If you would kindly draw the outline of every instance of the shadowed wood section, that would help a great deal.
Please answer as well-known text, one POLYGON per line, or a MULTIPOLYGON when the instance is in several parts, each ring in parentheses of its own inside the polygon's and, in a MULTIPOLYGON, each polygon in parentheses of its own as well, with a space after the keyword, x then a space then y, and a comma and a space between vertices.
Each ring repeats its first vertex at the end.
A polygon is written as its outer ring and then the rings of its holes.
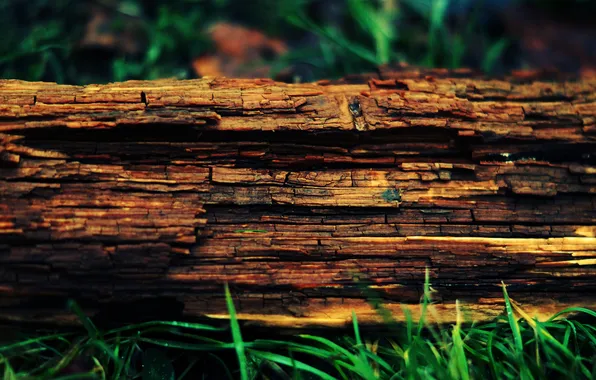
POLYGON ((222 283, 229 282, 242 319, 272 326, 345 325, 354 309, 364 324, 381 321, 367 297, 379 298, 398 320, 405 318, 401 307, 409 307, 416 317, 426 267, 432 280, 434 319, 451 323, 455 318, 455 299, 460 300, 468 317, 483 321, 503 311, 501 280, 509 286, 509 294, 532 314, 544 317, 565 306, 596 306, 596 78, 545 77, 537 73, 516 73, 500 79, 485 78, 466 71, 383 69, 369 77, 356 76, 339 81, 289 85, 268 80, 204 79, 188 81, 137 81, 84 87, 0 80, 0 318, 6 321, 72 322, 75 318, 64 311, 64 300, 74 296, 90 314, 109 315, 108 309, 147 316, 157 309, 169 309, 168 318, 226 315, 222 283))

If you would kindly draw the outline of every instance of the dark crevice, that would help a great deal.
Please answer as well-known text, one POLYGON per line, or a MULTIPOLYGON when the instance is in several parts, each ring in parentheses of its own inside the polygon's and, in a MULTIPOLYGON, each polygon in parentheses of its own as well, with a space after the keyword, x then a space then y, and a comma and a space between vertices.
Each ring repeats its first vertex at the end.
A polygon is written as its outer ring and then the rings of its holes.
MULTIPOLYGON (((147 321, 162 320, 183 320, 184 303, 175 297, 159 296, 154 297, 122 302, 116 302, 100 305, 99 312, 94 316, 93 320, 96 325, 102 327, 118 325, 125 323, 138 323, 147 321)), ((84 300, 81 305, 84 307, 88 305, 84 300)), ((97 306, 93 301, 88 307, 97 306)))
MULTIPOLYGON (((417 225, 423 227, 437 227, 468 226, 508 226, 537 227, 560 226, 576 226, 591 225, 593 222, 559 222, 555 221, 551 222, 535 222, 527 221, 511 222, 493 221, 489 220, 485 221, 465 222, 417 222, 394 222, 374 223, 360 222, 354 219, 354 221, 342 223, 303 223, 279 221, 269 221, 265 222, 253 221, 223 222, 210 222, 208 226, 215 227, 219 225, 224 225, 231 226, 236 225, 240 226, 247 223, 256 225, 260 224, 267 225, 271 224, 280 225, 293 225, 306 228, 310 226, 334 226, 357 225, 371 226, 376 225, 417 225)), ((534 233, 509 232, 505 233, 500 233, 499 236, 508 236, 512 235, 529 236, 527 235, 545 236, 544 234, 534 233)), ((407 236, 395 233, 396 234, 357 235, 359 236, 370 237, 407 236)), ((424 236, 461 236, 441 232, 437 234, 427 234, 424 236)), ((426 214, 427 218, 443 216, 449 218, 449 214, 426 214)), ((473 236, 486 237, 494 236, 494 233, 488 234, 477 233, 473 236)), ((345 236, 329 236, 329 238, 336 237, 347 237, 345 236)), ((550 233, 549 237, 554 237, 550 233)), ((267 231, 271 233, 276 231, 267 231)), ((259 237, 256 233, 254 236, 259 237)))
POLYGON ((558 192, 552 195, 543 195, 534 193, 522 194, 516 193, 509 187, 504 189, 503 195, 512 200, 517 201, 523 200, 524 204, 529 201, 540 200, 553 200, 558 199, 562 195, 574 197, 577 199, 586 196, 590 197, 591 195, 585 192, 576 192, 572 191, 558 192))
POLYGON ((409 90, 409 86, 407 84, 402 81, 398 79, 397 81, 396 79, 396 85, 391 87, 398 90, 404 90, 408 91, 409 90))
MULTIPOLYGON (((399 209, 376 207, 365 208, 358 210, 348 207, 335 207, 331 209, 327 207, 289 206, 237 206, 231 207, 211 205, 207 205, 205 214, 208 219, 208 226, 227 225, 237 225, 245 223, 260 224, 301 225, 306 226, 360 224, 375 225, 384 223, 372 223, 358 222, 358 217, 366 218, 381 217, 385 220, 391 217, 400 217, 401 211, 432 211, 434 208, 403 207, 403 204, 399 209), (294 221, 273 220, 274 216, 285 217, 297 216, 299 217, 310 216, 314 218, 328 218, 332 219, 337 216, 350 217, 356 220, 343 222, 337 221, 331 222, 327 221, 300 224, 294 221), (263 222, 256 220, 251 220, 251 216, 256 219, 260 213, 268 215, 270 220, 263 222), (238 221, 222 222, 226 215, 238 215, 238 221)), ((395 224, 439 226, 450 226, 454 225, 471 226, 510 226, 514 225, 527 226, 569 226, 591 224, 591 222, 574 221, 570 222, 559 221, 555 216, 551 222, 516 221, 484 221, 475 219, 471 222, 460 222, 456 221, 443 223, 404 222, 393 222, 389 224, 395 224)), ((423 214, 427 218, 444 216, 449 219, 450 214, 423 214)), ((470 209, 449 209, 441 206, 440 210, 449 210, 454 212, 461 210, 466 211, 470 209)), ((540 209, 534 212, 540 213, 540 209)), ((592 199, 592 196, 585 196, 592 199)))
POLYGON ((30 183, 41 184, 76 184, 80 183, 83 184, 112 182, 106 180, 94 179, 82 176, 76 175, 71 176, 58 178, 33 178, 29 177, 9 178, 3 179, 4 181, 9 182, 16 182, 24 184, 30 183))
MULTIPOLYGON (((477 122, 478 120, 472 116, 467 116, 463 113, 459 113, 456 111, 439 111, 431 113, 420 113, 412 112, 406 109, 401 110, 397 108, 390 108, 380 107, 385 108, 388 116, 393 117, 406 122, 410 119, 455 119, 465 121, 472 121, 477 122)), ((423 126, 416 126, 415 129, 418 130, 425 127, 423 126)), ((430 127, 426 127, 432 129, 437 129, 430 127)))
MULTIPOLYGON (((558 143, 544 144, 534 143, 528 145, 522 150, 511 153, 507 151, 507 146, 500 147, 504 153, 492 153, 475 157, 475 161, 486 160, 499 162, 516 161, 527 159, 533 159, 537 161, 546 161, 556 163, 571 162, 582 163, 596 163, 596 144, 578 144, 558 143)), ((499 149, 499 146, 495 144, 495 151, 499 149)), ((512 149, 519 149, 517 146, 512 149)))
MULTIPOLYGON (((28 116, 21 116, 17 117, 11 116, 0 116, 0 122, 6 121, 7 122, 13 122, 18 121, 23 122, 28 121, 26 122, 39 121, 50 121, 54 120, 54 116, 32 116, 26 115, 28 116)), ((17 125, 14 130, 20 135, 25 135, 29 132, 35 129, 28 129, 20 130, 17 125)), ((6 130, 2 132, 13 132, 10 130, 6 130)))
POLYGON ((505 101, 509 103, 533 103, 556 102, 571 102, 576 98, 563 95, 547 95, 539 97, 535 97, 515 98, 516 99, 507 98, 507 95, 499 96, 484 96, 480 99, 464 95, 458 97, 461 98, 467 99, 471 102, 479 103, 486 102, 495 102, 493 101, 501 102, 505 101))
POLYGON ((289 130, 267 131, 224 131, 209 129, 209 125, 215 125, 218 121, 207 119, 207 126, 186 124, 175 125, 155 124, 131 125, 122 124, 114 128, 106 129, 75 129, 63 127, 58 127, 24 130, 20 132, 29 141, 39 140, 45 143, 57 141, 63 141, 124 143, 151 142, 163 143, 172 142, 178 142, 197 143, 197 133, 201 133, 201 142, 227 143, 232 142, 260 143, 266 145, 273 143, 284 143, 293 145, 351 147, 364 144, 410 143, 426 143, 450 141, 457 136, 456 132, 429 127, 423 127, 401 128, 397 130, 381 130, 358 134, 351 131, 301 131, 289 130))
MULTIPOLYGON (((89 205, 85 205, 77 206, 76 208, 77 210, 96 209, 100 210, 107 209, 116 209, 127 208, 123 206, 115 206, 107 205, 107 204, 103 206, 89 205)), ((58 209, 63 208, 68 209, 72 209, 73 207, 69 205, 55 205, 57 206, 53 206, 58 209)))
MULTIPOLYGON (((99 237, 95 236, 63 239, 58 240, 56 239, 29 237, 22 235, 27 235, 27 231, 24 227, 25 232, 11 238, 9 235, 4 235, 3 239, 11 242, 11 247, 34 247, 43 243, 51 242, 55 248, 62 245, 77 244, 94 244, 104 246, 131 245, 140 245, 152 244, 167 245, 173 248, 192 248, 196 243, 181 244, 175 241, 168 241, 164 239, 159 239, 153 240, 144 238, 134 239, 124 239, 117 237, 110 238, 108 237, 99 237)), ((151 246, 143 250, 134 250, 133 252, 155 253, 155 247, 151 246)), ((140 228, 144 227, 132 225, 131 227, 140 228)), ((38 232, 42 229, 37 229, 30 232, 38 232)), ((42 231, 50 233, 50 229, 42 231)), ((9 264, 18 264, 16 261, 9 264)), ((153 229, 159 229, 159 227, 153 227, 153 229)))
MULTIPOLYGON (((562 121, 560 117, 554 117, 547 115, 536 113, 529 113, 524 110, 524 121, 540 122, 543 121, 550 123, 544 126, 555 126, 561 127, 560 124, 562 121)), ((581 125, 581 119, 569 118, 565 118, 565 120, 574 121, 581 125)), ((533 127, 538 127, 538 125, 533 125, 533 127)))

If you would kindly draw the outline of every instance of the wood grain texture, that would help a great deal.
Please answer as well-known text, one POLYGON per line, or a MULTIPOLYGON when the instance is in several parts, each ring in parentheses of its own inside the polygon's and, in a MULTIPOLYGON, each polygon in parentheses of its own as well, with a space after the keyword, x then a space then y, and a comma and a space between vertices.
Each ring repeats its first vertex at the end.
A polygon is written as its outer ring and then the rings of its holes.
POLYGON ((113 307, 135 314, 146 301, 177 312, 173 317, 226 316, 222 283, 230 283, 241 319, 271 326, 345 325, 354 309, 364 324, 381 320, 366 298, 374 294, 401 321, 403 305, 417 314, 425 268, 429 268, 434 295, 433 319, 451 323, 455 317, 455 300, 460 299, 470 319, 485 320, 499 314, 503 309, 501 280, 509 286, 510 295, 535 315, 543 317, 564 306, 596 307, 596 78, 545 77, 539 73, 520 72, 496 80, 466 71, 381 69, 377 73, 334 81, 293 85, 264 80, 212 78, 184 81, 133 81, 103 85, 75 86, 0 80, 0 318, 5 321, 71 322, 75 319, 63 310, 64 300, 74 296, 92 315, 113 307))

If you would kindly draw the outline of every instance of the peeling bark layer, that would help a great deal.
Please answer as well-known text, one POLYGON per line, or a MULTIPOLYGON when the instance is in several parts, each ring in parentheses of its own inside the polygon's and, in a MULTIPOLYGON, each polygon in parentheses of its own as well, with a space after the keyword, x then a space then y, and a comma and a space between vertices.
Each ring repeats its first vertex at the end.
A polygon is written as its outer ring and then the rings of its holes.
POLYGON ((230 282, 241 318, 267 325, 343 325, 355 309, 363 323, 381 320, 365 298, 373 292, 400 321, 402 304, 418 310, 425 268, 429 268, 438 320, 449 322, 455 319, 455 299, 459 299, 471 318, 482 321, 502 312, 501 280, 509 285, 509 293, 535 315, 544 316, 564 306, 596 306, 596 78, 560 78, 548 81, 534 74, 520 73, 501 79, 486 79, 467 72, 427 71, 392 71, 382 68, 369 83, 357 77, 337 82, 289 85, 266 80, 205 79, 188 81, 137 81, 85 87, 3 80, 0 86, 0 319, 69 322, 62 308, 64 299, 74 296, 90 312, 100 312, 111 305, 170 300, 179 306, 183 317, 226 315, 222 283, 230 282))

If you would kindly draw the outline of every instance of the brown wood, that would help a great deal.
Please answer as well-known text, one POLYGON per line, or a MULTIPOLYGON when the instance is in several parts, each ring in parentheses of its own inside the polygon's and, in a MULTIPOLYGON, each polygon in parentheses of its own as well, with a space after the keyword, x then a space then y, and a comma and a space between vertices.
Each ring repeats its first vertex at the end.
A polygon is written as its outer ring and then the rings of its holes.
POLYGON ((596 77, 546 79, 536 73, 519 73, 493 80, 466 71, 381 69, 370 82, 362 75, 338 81, 290 85, 267 80, 205 79, 186 81, 137 81, 84 87, 0 80, 0 320, 69 322, 75 319, 63 309, 65 298, 74 297, 92 314, 113 307, 134 310, 146 301, 180 310, 180 317, 206 316, 223 317, 226 313, 222 284, 229 281, 241 319, 272 326, 344 325, 354 309, 363 324, 380 320, 361 289, 368 283, 398 320, 403 319, 402 304, 418 313, 425 268, 429 268, 434 295, 434 318, 448 323, 455 319, 455 302, 458 298, 471 319, 483 320, 499 314, 503 307, 501 281, 507 283, 511 295, 533 314, 543 317, 565 306, 596 306, 596 77))

